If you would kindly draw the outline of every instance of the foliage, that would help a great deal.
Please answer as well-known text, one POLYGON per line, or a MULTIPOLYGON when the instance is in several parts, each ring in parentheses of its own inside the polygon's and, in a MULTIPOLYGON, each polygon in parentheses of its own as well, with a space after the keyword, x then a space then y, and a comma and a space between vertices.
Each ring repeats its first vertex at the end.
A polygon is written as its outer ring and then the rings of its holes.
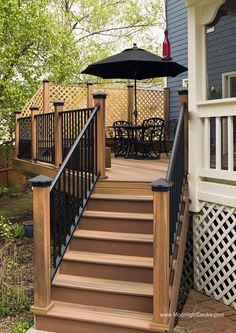
POLYGON ((5 195, 9 192, 9 189, 5 187, 0 187, 0 197, 4 196, 5 195))
POLYGON ((9 239, 12 238, 22 238, 24 235, 24 228, 22 224, 16 224, 18 223, 13 224, 5 219, 3 216, 0 216, 0 237, 4 237, 9 239))
POLYGON ((138 45, 156 51, 157 28, 162 25, 162 1, 151 0, 25 0, 0 0, 0 48, 1 52, 0 63, 0 136, 2 142, 14 140, 14 111, 23 107, 38 87, 41 80, 46 77, 55 83, 71 83, 80 82, 87 77, 80 77, 79 73, 88 63, 102 58, 121 49, 135 39, 140 40, 138 45))
POLYGON ((11 333, 24 333, 32 326, 34 322, 32 313, 31 315, 28 319, 23 321, 18 324, 12 329, 11 333))
MULTIPOLYGON (((32 261, 27 252, 25 252, 26 248, 21 240, 11 241, 13 240, 4 240, 1 242, 0 253, 0 318, 11 316, 25 316, 26 312, 29 311, 29 306, 31 302, 31 296, 29 292, 29 288, 32 288, 32 284, 29 283, 29 278, 27 275, 32 273, 27 273, 29 265, 32 265, 32 261)), ((32 256, 32 252, 30 255, 32 256)), ((32 276, 31 279, 32 282, 32 276)))

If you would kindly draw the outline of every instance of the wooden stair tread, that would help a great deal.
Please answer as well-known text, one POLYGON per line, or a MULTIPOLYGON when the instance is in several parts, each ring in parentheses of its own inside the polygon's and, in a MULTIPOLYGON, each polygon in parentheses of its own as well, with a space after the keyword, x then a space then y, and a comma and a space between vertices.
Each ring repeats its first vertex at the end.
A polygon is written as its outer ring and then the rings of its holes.
POLYGON ((130 295, 148 296, 153 297, 153 285, 146 283, 134 282, 114 280, 96 278, 77 276, 57 273, 53 281, 52 285, 55 286, 73 288, 91 290, 105 292, 118 293, 130 295))
POLYGON ((117 213, 117 212, 98 211, 92 210, 87 210, 83 212, 83 217, 92 217, 105 218, 120 219, 139 220, 144 220, 153 221, 153 214, 143 213, 137 213, 121 212, 117 213))
POLYGON ((96 253, 90 252, 74 251, 70 250, 65 253, 63 260, 76 261, 80 261, 99 264, 108 264, 120 266, 126 266, 139 267, 152 268, 153 266, 153 258, 136 256, 121 255, 111 254, 96 253))
POLYGON ((148 243, 153 243, 153 235, 147 234, 126 233, 102 231, 86 230, 79 229, 75 231, 73 236, 76 237, 88 239, 96 239, 105 240, 122 241, 137 242, 148 243))
POLYGON ((92 193, 90 198, 93 199, 104 200, 113 200, 132 201, 149 201, 147 202, 153 201, 153 196, 147 195, 136 195, 114 194, 96 193, 92 193))
POLYGON ((53 306, 47 313, 48 316, 67 319, 83 321, 99 323, 103 324, 127 327, 149 330, 150 323, 152 319, 152 314, 147 313, 116 309, 99 307, 95 306, 87 305, 80 305, 72 303, 61 302, 57 301, 53 301, 53 306))

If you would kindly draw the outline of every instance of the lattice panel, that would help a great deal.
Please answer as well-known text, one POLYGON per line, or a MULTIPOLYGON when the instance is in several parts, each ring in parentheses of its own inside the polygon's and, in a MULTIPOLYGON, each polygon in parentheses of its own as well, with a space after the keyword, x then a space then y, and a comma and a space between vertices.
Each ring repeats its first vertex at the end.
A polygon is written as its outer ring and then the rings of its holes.
POLYGON ((38 90, 33 96, 27 104, 26 104, 22 110, 21 116, 24 117, 31 116, 30 106, 35 105, 39 106, 39 112, 42 113, 43 109, 43 86, 41 86, 38 90))
POLYGON ((194 257, 194 280, 196 289, 203 292, 228 305, 230 305, 236 309, 236 223, 236 209, 232 207, 228 207, 202 201, 200 213, 194 214, 193 227, 194 257))
MULTIPOLYGON (((50 108, 49 112, 53 112, 54 110, 53 102, 59 99, 64 101, 64 110, 69 110, 73 109, 86 108, 87 106, 87 87, 73 86, 51 85, 49 87, 49 102, 50 108)), ((35 94, 22 110, 22 117, 26 117, 31 115, 30 107, 33 105, 39 106, 39 113, 43 113, 43 87, 42 85, 35 94)))
POLYGON ((54 101, 59 99, 64 101, 64 110, 70 110, 75 109, 86 108, 87 106, 87 89, 86 87, 74 86, 50 85, 50 111, 53 111, 53 103, 54 101))
POLYGON ((120 120, 128 120, 128 94, 127 89, 112 89, 108 88, 103 90, 108 95, 106 101, 106 126, 111 126, 115 121, 120 120))
POLYGON ((148 118, 155 117, 159 117, 164 119, 164 91, 155 90, 139 89, 137 91, 137 101, 138 119, 138 123, 142 123, 143 120, 148 118))

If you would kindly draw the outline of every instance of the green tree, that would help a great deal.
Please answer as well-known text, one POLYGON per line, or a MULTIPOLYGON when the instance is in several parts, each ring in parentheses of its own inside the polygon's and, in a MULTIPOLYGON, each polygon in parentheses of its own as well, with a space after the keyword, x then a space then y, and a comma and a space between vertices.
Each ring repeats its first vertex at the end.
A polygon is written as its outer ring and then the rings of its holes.
POLYGON ((157 51, 158 47, 155 29, 162 26, 162 1, 152 0, 7 0, 0 0, 1 9, 0 14, 0 112, 0 137, 13 138, 13 114, 14 110, 21 108, 37 88, 41 80, 45 77, 55 83, 70 83, 79 82, 84 79, 80 75, 81 70, 93 61, 98 60, 131 44, 132 41, 138 41, 138 46, 147 47, 151 50, 157 51))

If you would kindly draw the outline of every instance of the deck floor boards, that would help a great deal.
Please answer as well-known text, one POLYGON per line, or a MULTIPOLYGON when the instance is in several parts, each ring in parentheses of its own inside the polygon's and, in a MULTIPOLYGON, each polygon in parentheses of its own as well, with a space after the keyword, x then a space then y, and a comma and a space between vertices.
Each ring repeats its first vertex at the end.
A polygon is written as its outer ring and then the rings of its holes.
POLYGON ((151 182, 160 178, 165 177, 168 166, 169 160, 169 155, 168 157, 163 153, 160 159, 155 159, 151 160, 145 159, 143 160, 120 157, 116 158, 112 156, 111 163, 111 168, 106 169, 106 174, 109 178, 105 181, 123 181, 146 182, 151 182))

